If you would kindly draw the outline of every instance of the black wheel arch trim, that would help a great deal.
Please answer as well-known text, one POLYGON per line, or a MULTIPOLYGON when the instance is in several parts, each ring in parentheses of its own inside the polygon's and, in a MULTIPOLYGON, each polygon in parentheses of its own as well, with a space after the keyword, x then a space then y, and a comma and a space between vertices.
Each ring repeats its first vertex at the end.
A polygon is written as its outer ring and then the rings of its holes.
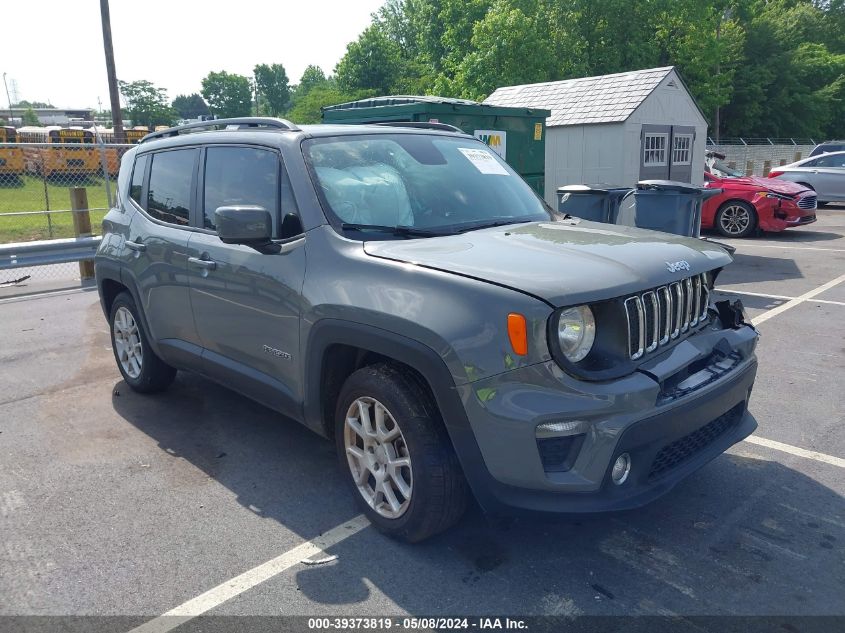
POLYGON ((427 382, 432 392, 464 474, 478 502, 484 507, 497 505, 490 487, 494 480, 487 469, 451 374, 445 362, 437 352, 416 340, 376 327, 355 322, 329 318, 318 321, 311 327, 306 348, 304 417, 306 426, 325 436, 331 432, 325 428, 323 411, 322 384, 323 360, 328 349, 334 345, 346 345, 363 349, 401 362, 418 371, 427 382))
POLYGON ((133 299, 149 343, 155 353, 161 357, 161 351, 157 341, 152 337, 137 287, 134 277, 126 271, 124 266, 107 259, 99 258, 95 260, 95 274, 101 306, 108 321, 110 315, 109 310, 105 303, 105 294, 103 290, 103 284, 105 280, 115 281, 128 290, 133 299))

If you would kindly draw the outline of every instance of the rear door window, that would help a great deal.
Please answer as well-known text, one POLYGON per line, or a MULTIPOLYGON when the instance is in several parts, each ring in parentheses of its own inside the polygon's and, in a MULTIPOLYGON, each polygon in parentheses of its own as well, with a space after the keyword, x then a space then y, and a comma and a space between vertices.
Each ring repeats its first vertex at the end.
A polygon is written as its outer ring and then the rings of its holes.
POLYGON ((820 167, 827 167, 842 168, 845 164, 845 154, 833 154, 820 157, 815 162, 815 166, 820 167))
POLYGON ((244 205, 259 206, 269 211, 273 219, 274 236, 278 225, 278 201, 280 190, 279 183, 280 163, 278 154, 270 150, 247 147, 209 147, 206 151, 204 179, 203 206, 203 227, 210 230, 216 230, 215 212, 218 207, 244 205))
POLYGON ((147 201, 147 211, 152 217, 165 222, 182 226, 188 226, 191 203, 191 194, 198 150, 194 149, 182 149, 157 153, 152 156, 152 163, 147 201))

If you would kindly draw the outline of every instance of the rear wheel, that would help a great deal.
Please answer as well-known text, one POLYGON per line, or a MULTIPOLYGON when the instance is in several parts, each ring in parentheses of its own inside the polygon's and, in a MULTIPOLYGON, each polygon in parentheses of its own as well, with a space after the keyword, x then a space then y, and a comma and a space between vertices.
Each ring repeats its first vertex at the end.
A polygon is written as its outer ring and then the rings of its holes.
POLYGON ((138 310, 131 295, 125 291, 115 296, 110 313, 110 325, 113 350, 118 367, 125 381, 133 390, 144 393, 151 393, 166 389, 172 383, 177 370, 163 362, 151 348, 141 322, 138 310))
POLYGON ((357 502, 374 526, 389 536, 409 542, 418 542, 448 528, 458 521, 465 509, 469 492, 452 446, 435 405, 426 391, 409 371, 389 364, 380 364, 359 369, 349 377, 342 388, 336 413, 336 440, 341 468, 350 483, 357 502))
POLYGON ((734 237, 739 238, 746 237, 754 232, 757 226, 757 215, 752 205, 742 201, 734 200, 725 203, 720 207, 716 215, 715 222, 715 227, 721 235, 728 237, 734 237))

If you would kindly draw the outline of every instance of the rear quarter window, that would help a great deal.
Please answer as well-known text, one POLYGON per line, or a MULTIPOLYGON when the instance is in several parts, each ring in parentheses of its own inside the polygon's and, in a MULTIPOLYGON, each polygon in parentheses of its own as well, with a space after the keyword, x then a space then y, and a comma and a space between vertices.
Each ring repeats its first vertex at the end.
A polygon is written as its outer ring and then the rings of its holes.
POLYGON ((146 172, 146 168, 148 161, 148 155, 146 154, 137 157, 134 165, 131 183, 129 191, 130 198, 140 205, 142 205, 142 200, 143 180, 146 172))

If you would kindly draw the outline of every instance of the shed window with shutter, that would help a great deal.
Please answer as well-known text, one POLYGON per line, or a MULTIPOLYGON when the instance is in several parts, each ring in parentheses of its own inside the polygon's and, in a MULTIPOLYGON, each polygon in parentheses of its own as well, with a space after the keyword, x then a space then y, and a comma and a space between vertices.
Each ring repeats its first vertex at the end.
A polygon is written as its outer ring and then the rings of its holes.
POLYGON ((675 165, 687 165, 691 164, 691 154, 693 138, 692 134, 676 134, 673 138, 673 148, 672 163, 675 165))
POLYGON ((643 165, 650 166, 665 166, 667 163, 667 155, 668 134, 662 133, 646 133, 644 137, 644 148, 643 165))

